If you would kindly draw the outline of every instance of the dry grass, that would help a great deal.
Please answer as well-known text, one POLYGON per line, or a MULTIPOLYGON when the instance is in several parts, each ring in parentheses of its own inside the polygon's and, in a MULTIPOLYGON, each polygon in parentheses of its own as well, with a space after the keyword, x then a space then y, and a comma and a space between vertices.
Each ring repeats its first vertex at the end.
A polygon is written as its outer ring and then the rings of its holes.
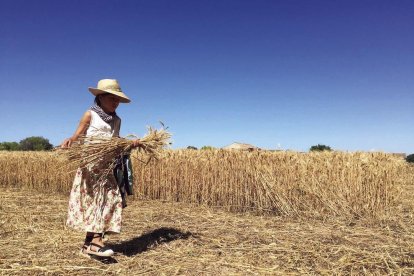
POLYGON ((67 229, 65 225, 68 196, 59 195, 46 195, 38 192, 1 188, 0 196, 0 275, 103 275, 196 275, 301 275, 305 274, 340 275, 412 275, 414 271, 414 228, 412 199, 414 187, 411 183, 405 194, 408 205, 396 210, 393 217, 386 220, 334 220, 328 222, 246 214, 235 214, 195 205, 154 201, 132 201, 124 211, 122 235, 110 236, 108 243, 117 251, 116 256, 105 263, 80 257, 77 253, 83 241, 83 234, 67 229))

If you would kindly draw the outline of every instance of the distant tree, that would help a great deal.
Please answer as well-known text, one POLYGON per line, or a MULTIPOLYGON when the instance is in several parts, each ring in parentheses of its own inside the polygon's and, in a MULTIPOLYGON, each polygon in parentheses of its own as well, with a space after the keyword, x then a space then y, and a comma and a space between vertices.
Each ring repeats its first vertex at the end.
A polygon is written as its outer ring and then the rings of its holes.
POLYGON ((20 145, 19 143, 15 142, 3 142, 1 143, 0 144, 0 150, 13 151, 17 151, 21 150, 20 145))
POLYGON ((406 157, 406 161, 410 163, 414 163, 414 154, 411 154, 406 157))
POLYGON ((20 144, 21 150, 26 151, 40 151, 49 150, 53 148, 53 147, 52 143, 51 145, 48 139, 38 136, 33 136, 24 139, 20 141, 20 144))
POLYGON ((187 149, 193 150, 197 150, 197 147, 192 146, 188 146, 187 149))
POLYGON ((328 146, 319 144, 317 145, 311 146, 310 151, 332 151, 332 149, 328 146))
POLYGON ((204 146, 200 149, 203 150, 211 150, 216 149, 214 147, 210 146, 204 146))

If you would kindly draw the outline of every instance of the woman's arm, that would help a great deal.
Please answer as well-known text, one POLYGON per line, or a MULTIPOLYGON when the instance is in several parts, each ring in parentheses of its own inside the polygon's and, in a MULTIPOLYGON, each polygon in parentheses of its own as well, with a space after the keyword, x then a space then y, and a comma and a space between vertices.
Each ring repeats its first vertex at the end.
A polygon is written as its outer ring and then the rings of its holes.
POLYGON ((61 145, 61 148, 66 148, 71 146, 72 142, 76 141, 80 135, 82 135, 86 134, 86 130, 87 130, 90 124, 91 120, 91 115, 89 111, 86 111, 81 119, 79 124, 75 132, 72 137, 69 138, 64 140, 61 145))

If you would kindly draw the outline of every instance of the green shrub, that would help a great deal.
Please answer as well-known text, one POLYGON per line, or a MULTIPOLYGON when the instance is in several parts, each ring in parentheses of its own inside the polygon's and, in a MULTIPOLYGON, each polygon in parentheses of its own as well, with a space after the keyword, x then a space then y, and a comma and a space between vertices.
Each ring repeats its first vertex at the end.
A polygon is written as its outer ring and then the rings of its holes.
POLYGON ((317 145, 311 146, 310 151, 332 151, 331 147, 324 145, 319 144, 317 145))

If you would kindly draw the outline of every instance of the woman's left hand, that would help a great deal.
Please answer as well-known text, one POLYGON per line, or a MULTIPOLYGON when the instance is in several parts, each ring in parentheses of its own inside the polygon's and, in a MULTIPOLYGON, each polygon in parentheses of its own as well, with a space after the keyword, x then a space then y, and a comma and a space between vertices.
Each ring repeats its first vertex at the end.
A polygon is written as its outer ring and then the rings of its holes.
POLYGON ((137 139, 133 141, 132 148, 136 148, 137 147, 141 144, 140 139, 137 139))

